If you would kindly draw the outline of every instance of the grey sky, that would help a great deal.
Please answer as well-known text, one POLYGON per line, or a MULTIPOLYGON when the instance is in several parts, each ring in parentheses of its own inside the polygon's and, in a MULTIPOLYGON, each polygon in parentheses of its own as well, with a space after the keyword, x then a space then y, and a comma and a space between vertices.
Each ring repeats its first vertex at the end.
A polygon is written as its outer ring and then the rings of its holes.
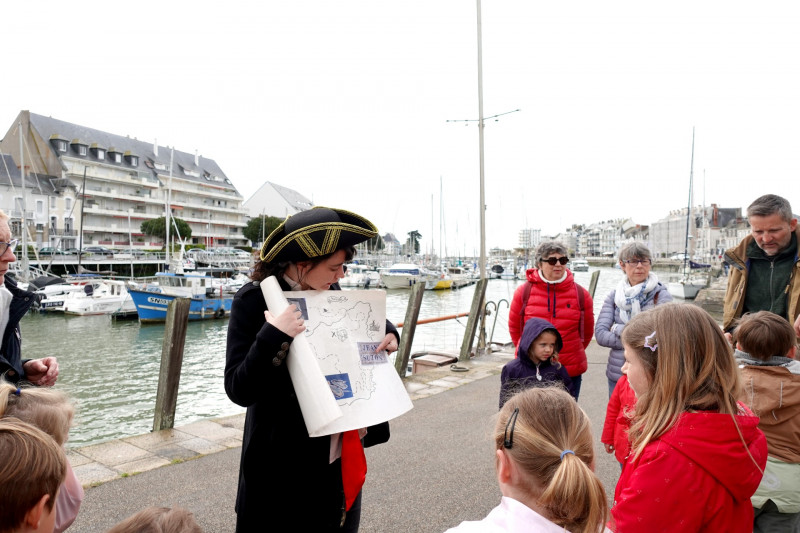
MULTIPOLYGON (((194 1, 85 2, 80 5, 48 1, 4 4, 0 45, 4 51, 0 128, 7 129, 21 109, 123 135, 129 135, 214 158, 247 199, 265 179, 296 189, 319 204, 356 210, 401 239, 414 228, 423 234, 422 247, 439 246, 440 183, 442 179, 447 253, 472 255, 478 248, 478 131, 474 123, 447 123, 448 119, 477 119, 476 2, 460 0, 242 2, 194 1)), ((568 225, 628 216, 645 225, 687 204, 692 125, 698 128, 695 155, 696 203, 701 203, 705 170, 705 200, 726 207, 744 206, 767 191, 783 195, 797 204, 800 134, 800 7, 791 2, 748 3, 742 2, 541 2, 483 1, 484 115, 522 109, 485 126, 487 246, 514 247, 519 229, 528 225, 553 234, 568 225)))

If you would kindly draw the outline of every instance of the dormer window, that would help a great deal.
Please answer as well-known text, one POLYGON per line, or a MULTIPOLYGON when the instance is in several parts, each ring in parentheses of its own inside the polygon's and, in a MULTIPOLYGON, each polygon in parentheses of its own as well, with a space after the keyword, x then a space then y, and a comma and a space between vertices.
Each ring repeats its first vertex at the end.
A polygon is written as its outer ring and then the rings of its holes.
POLYGON ((110 147, 108 150, 109 161, 110 160, 115 163, 122 163, 122 160, 123 154, 115 149, 114 147, 110 147))
POLYGON ((180 167, 184 174, 187 176, 198 178, 201 176, 200 172, 195 170, 189 169, 182 166, 180 167))
POLYGON ((132 166, 138 166, 138 156, 134 155, 130 151, 126 151, 124 155, 124 157, 127 163, 132 166))
POLYGON ((71 143, 73 150, 80 156, 86 156, 88 153, 88 145, 84 143, 78 139, 74 139, 71 143))
POLYGON ((57 134, 53 134, 50 138, 51 144, 56 151, 60 153, 66 153, 68 149, 68 141, 62 138, 57 134))
POLYGON ((90 148, 92 153, 97 159, 102 161, 105 160, 105 156, 106 152, 105 148, 101 147, 97 143, 93 143, 90 148))

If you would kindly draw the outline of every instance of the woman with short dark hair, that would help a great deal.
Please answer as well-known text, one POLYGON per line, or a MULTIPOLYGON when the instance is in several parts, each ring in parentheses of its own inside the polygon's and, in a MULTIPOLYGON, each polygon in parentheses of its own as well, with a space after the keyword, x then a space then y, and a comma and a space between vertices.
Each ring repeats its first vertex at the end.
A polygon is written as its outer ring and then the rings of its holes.
POLYGON ((514 346, 518 345, 525 323, 531 317, 541 318, 553 324, 563 338, 563 346, 559 354, 559 360, 566 369, 572 381, 572 390, 577 400, 580 391, 582 375, 588 367, 585 349, 591 341, 594 326, 593 303, 589 292, 575 282, 572 274, 566 266, 569 260, 566 247, 558 241, 547 241, 540 244, 535 251, 536 268, 527 269, 526 281, 516 289, 509 309, 509 330, 514 346))

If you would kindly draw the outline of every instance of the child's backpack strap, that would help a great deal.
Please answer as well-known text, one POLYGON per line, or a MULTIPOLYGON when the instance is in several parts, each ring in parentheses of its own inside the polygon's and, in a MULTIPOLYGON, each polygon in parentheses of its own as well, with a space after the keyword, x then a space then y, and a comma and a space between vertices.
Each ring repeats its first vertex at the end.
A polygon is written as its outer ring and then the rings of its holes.
POLYGON ((579 333, 582 344, 584 341, 584 333, 585 311, 585 297, 583 289, 579 284, 575 283, 576 290, 578 299, 580 312, 579 327, 579 333))
POLYGON ((522 305, 520 309, 519 318, 519 325, 520 337, 524 328, 525 320, 525 313, 530 295, 532 287, 532 283, 528 280, 526 280, 525 287, 523 290, 522 299, 522 305))

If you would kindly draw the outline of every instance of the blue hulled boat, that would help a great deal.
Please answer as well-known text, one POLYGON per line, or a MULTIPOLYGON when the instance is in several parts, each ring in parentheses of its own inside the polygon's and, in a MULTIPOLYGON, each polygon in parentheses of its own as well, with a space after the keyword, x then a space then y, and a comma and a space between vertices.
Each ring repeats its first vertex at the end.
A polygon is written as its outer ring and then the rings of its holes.
POLYGON ((233 294, 225 294, 217 278, 193 273, 178 274, 174 273, 159 273, 152 280, 137 288, 133 288, 128 291, 132 297, 137 310, 140 322, 165 322, 168 304, 176 298, 190 298, 189 320, 218 319, 229 315, 233 298, 233 294))

